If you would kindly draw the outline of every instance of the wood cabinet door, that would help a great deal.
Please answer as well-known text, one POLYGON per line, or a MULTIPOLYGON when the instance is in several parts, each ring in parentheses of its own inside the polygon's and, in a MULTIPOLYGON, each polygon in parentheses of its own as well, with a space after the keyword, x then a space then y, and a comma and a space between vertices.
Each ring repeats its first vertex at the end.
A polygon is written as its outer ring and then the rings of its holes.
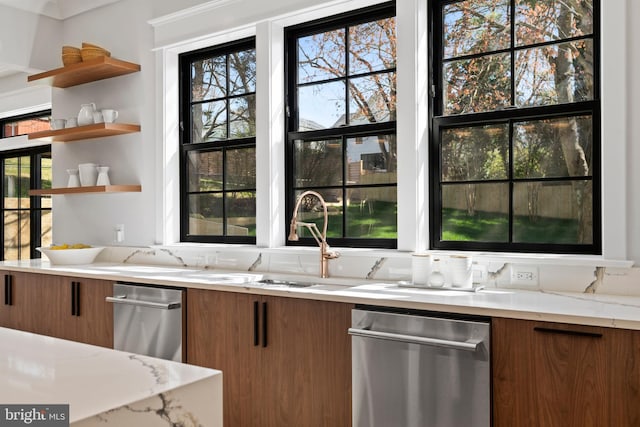
POLYGON ((256 393, 261 379, 257 359, 260 355, 259 343, 253 341, 257 324, 254 309, 260 302, 260 296, 238 293, 192 289, 187 289, 187 363, 221 370, 223 374, 223 405, 225 426, 248 427, 261 425, 255 422, 260 415, 256 413, 259 397, 256 393))
POLYGON ((351 425, 351 341, 347 331, 350 326, 352 305, 332 302, 278 297, 264 297, 267 313, 267 342, 262 352, 261 363, 262 380, 261 385, 262 394, 258 404, 262 406, 258 422, 253 425, 281 427, 347 426, 351 425))
POLYGON ((72 340, 89 344, 112 348, 114 332, 113 321, 113 307, 111 303, 106 302, 105 297, 113 295, 113 282, 105 280, 78 278, 66 278, 67 295, 71 296, 71 282, 77 283, 77 299, 75 315, 70 316, 72 340))
POLYGON ((637 332, 563 324, 502 319, 492 319, 492 345, 494 426, 561 427, 578 427, 627 426, 640 425, 639 409, 637 404, 640 391, 640 361, 635 360, 640 352, 640 343, 637 332))
POLYGON ((43 282, 34 280, 34 274, 20 272, 4 271, 2 275, 2 297, 0 309, 0 326, 36 333, 42 333, 41 331, 47 327, 47 323, 45 317, 49 312, 50 308, 42 300, 40 296, 42 292, 47 293, 46 286, 42 286, 43 282), (5 280, 9 281, 8 285, 9 289, 5 286, 5 280))

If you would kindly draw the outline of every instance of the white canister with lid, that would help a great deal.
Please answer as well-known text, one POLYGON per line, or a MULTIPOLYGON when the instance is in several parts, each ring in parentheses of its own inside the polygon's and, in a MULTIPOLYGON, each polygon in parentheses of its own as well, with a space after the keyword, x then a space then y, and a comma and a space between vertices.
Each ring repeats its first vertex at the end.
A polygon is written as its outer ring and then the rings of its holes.
POLYGON ((423 253, 413 253, 412 256, 412 284, 418 286, 427 286, 429 281, 429 277, 431 273, 431 268, 432 260, 431 255, 423 253))
POLYGON ((93 163, 84 163, 78 165, 79 174, 80 182, 81 186, 95 186, 97 179, 97 165, 93 163))

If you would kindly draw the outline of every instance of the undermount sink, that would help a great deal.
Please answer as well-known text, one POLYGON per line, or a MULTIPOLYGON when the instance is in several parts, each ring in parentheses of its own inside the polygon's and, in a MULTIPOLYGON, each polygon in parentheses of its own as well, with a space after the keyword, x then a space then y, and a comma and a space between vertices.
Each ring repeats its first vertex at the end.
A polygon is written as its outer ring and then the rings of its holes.
POLYGON ((290 287, 297 287, 301 288, 314 286, 320 283, 311 282, 293 281, 285 280, 267 279, 263 279, 258 281, 258 283, 268 285, 272 285, 290 287))

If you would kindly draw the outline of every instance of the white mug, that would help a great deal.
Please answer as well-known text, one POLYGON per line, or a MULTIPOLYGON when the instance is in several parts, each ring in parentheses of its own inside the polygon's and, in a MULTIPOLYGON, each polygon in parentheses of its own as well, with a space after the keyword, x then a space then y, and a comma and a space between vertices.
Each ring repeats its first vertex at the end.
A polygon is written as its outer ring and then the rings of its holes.
POLYGON ((102 111, 102 115, 105 123, 113 123, 118 117, 118 111, 113 109, 103 109, 102 111))
POLYGON ((66 124, 66 120, 64 119, 52 119, 51 122, 51 127, 53 130, 57 130, 65 128, 66 124))
POLYGON ((95 186, 97 179, 97 165, 93 163, 84 163, 78 165, 79 175, 80 182, 81 186, 95 186))
POLYGON ((67 119, 65 123, 65 128, 70 128, 79 126, 78 125, 77 119, 76 117, 72 117, 72 118, 67 119))
POLYGON ((103 123, 103 121, 104 121, 102 112, 98 111, 94 111, 93 113, 93 117, 94 123, 103 123))

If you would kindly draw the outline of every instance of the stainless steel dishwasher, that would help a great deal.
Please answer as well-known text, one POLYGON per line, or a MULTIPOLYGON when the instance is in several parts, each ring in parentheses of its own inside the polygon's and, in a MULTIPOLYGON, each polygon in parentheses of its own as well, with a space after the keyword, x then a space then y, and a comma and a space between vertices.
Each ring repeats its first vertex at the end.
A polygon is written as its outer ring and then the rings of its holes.
POLYGON ((352 338, 352 387, 353 427, 489 427, 491 422, 490 392, 490 326, 488 321, 463 320, 437 317, 423 313, 404 313, 376 311, 366 307, 352 310, 352 327, 348 330, 352 338))
POLYGON ((183 352, 182 347, 183 317, 182 309, 183 303, 183 290, 172 288, 156 287, 122 282, 114 284, 114 295, 105 299, 114 304, 114 349, 176 361, 182 361, 183 352))

